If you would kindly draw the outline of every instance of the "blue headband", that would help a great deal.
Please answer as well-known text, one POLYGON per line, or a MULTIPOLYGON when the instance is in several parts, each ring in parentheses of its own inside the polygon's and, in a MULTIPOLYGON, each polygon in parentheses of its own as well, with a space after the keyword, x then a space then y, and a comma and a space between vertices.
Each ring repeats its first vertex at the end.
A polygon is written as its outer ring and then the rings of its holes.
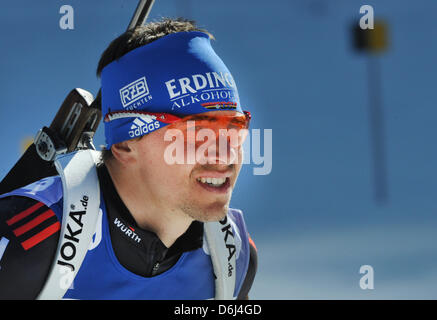
POLYGON ((141 136, 168 125, 168 121, 154 113, 167 113, 179 117, 216 110, 234 110, 242 112, 237 89, 233 77, 223 62, 216 54, 211 46, 209 37, 206 33, 198 32, 180 32, 170 34, 144 46, 134 49, 105 67, 102 72, 102 110, 104 118, 107 148, 110 148, 113 144, 141 136))

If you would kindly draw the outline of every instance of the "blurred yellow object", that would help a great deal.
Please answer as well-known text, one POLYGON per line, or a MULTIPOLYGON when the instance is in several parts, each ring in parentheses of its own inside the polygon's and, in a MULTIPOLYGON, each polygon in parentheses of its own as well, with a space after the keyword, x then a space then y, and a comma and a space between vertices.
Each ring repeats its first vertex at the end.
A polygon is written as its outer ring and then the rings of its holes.
POLYGON ((34 142, 34 138, 29 136, 27 137, 26 137, 21 140, 20 149, 22 154, 26 151, 29 146, 34 142))
POLYGON ((373 31, 372 29, 365 30, 370 33, 369 34, 368 39, 368 47, 370 51, 375 52, 381 52, 386 50, 388 46, 387 35, 387 26, 385 22, 378 20, 380 21, 375 21, 374 27, 373 31))
POLYGON ((388 49, 388 26, 386 22, 382 20, 375 20, 374 24, 373 29, 362 29, 359 25, 355 24, 353 26, 353 44, 356 50, 363 52, 378 53, 382 53, 388 49))

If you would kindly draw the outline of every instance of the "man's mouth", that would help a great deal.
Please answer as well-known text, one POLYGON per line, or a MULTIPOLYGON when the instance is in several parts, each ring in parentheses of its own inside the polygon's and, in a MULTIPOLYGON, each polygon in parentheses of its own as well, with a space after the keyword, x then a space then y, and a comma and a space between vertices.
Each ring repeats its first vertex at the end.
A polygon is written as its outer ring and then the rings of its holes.
POLYGON ((202 183, 207 184, 214 187, 218 187, 222 186, 225 183, 227 178, 221 178, 199 177, 201 178, 197 178, 197 182, 198 181, 202 183))
POLYGON ((196 179, 200 186, 209 191, 220 193, 226 193, 230 186, 230 178, 228 177, 218 178, 204 177, 200 177, 196 179))

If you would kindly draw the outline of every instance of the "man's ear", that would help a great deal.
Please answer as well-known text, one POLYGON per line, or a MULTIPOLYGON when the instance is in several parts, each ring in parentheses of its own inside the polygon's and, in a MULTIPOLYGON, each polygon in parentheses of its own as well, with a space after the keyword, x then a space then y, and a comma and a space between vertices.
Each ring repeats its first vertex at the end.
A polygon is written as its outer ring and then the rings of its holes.
POLYGON ((136 158, 135 155, 135 149, 132 145, 134 141, 128 140, 118 143, 117 143, 111 146, 111 150, 114 157, 115 158, 123 164, 126 164, 134 162, 136 158))

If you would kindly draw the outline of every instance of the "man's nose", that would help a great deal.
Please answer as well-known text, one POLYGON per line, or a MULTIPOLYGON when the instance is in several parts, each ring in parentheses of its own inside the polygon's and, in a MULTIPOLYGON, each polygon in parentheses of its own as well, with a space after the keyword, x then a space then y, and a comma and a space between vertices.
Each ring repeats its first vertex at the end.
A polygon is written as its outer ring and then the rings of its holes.
POLYGON ((211 143, 208 147, 208 152, 206 153, 207 163, 212 164, 218 164, 226 166, 230 164, 234 164, 237 162, 239 147, 234 147, 230 145, 228 137, 218 137, 215 142, 216 143, 211 143))

